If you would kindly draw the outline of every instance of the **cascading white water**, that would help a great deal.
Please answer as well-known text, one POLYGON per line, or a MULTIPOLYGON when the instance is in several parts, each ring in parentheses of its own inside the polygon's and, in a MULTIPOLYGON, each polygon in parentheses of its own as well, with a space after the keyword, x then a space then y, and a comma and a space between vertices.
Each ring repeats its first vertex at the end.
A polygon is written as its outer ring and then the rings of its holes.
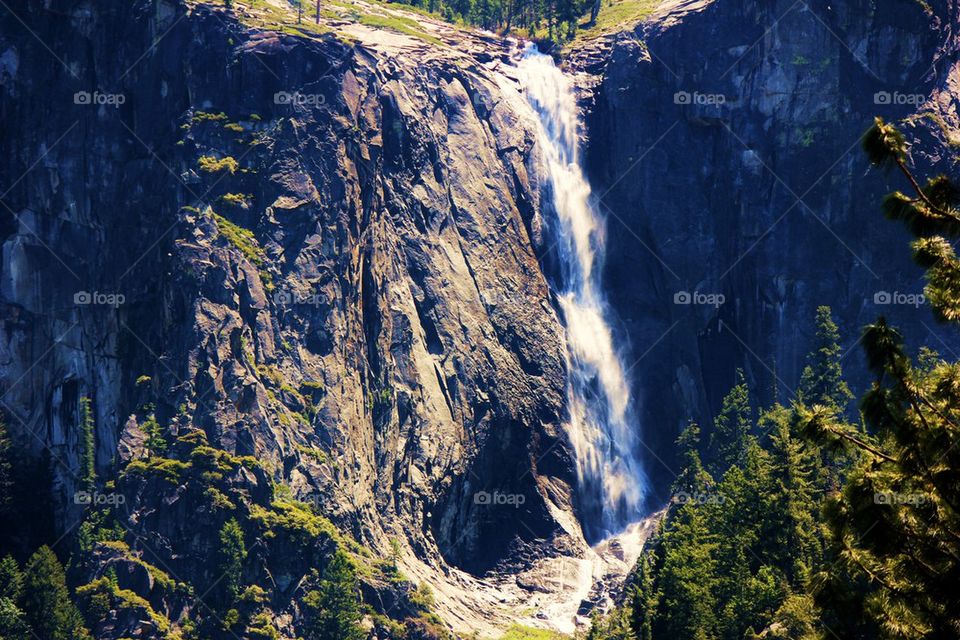
POLYGON ((548 55, 542 54, 530 43, 517 64, 524 94, 539 118, 538 134, 542 163, 542 179, 548 190, 555 218, 550 220, 562 272, 556 287, 565 322, 567 335, 569 432, 576 457, 584 531, 594 541, 614 532, 639 516, 647 484, 637 455, 638 433, 627 377, 608 322, 608 308, 600 282, 605 242, 605 222, 591 203, 591 190, 579 163, 577 106, 571 83, 548 55))

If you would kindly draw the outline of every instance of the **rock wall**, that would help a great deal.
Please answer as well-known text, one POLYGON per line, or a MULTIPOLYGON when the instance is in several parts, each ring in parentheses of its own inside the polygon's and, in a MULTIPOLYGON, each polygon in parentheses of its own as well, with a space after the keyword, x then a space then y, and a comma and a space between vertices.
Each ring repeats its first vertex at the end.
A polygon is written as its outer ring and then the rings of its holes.
POLYGON ((702 0, 669 0, 633 32, 618 35, 588 113, 586 134, 593 185, 609 217, 607 279, 629 348, 637 394, 643 400, 647 467, 662 490, 677 469, 672 444, 681 426, 691 417, 707 425, 742 367, 762 404, 790 398, 812 344, 815 307, 829 304, 843 332, 844 365, 857 392, 867 383, 857 342, 859 328, 884 313, 914 341, 950 354, 960 343, 936 327, 928 309, 902 297, 923 293, 922 272, 910 262, 907 233, 878 212, 883 194, 905 186, 899 176, 871 172, 857 141, 876 115, 901 120, 909 135, 924 142, 912 151, 922 170, 952 171, 957 119, 956 102, 958 11, 956 3, 882 1, 749 3, 702 0), (905 304, 884 304, 886 295, 905 304))
POLYGON ((95 415, 96 471, 107 479, 124 460, 142 455, 144 434, 131 415, 148 402, 173 436, 195 425, 219 448, 261 459, 299 496, 312 501, 361 542, 384 551, 393 537, 406 541, 416 558, 437 567, 446 562, 480 573, 506 557, 536 557, 558 536, 579 540, 577 525, 562 528, 556 516, 571 512, 574 474, 564 433, 564 368, 562 331, 534 250, 539 238, 538 188, 527 171, 534 150, 531 130, 483 64, 499 52, 474 43, 456 50, 398 36, 341 41, 334 37, 284 35, 242 25, 229 11, 165 0, 113 4, 31 1, 0 14, 0 88, 2 224, 0 377, 4 406, 18 447, 52 463, 60 532, 69 531, 82 508, 72 500, 81 476, 81 398, 89 398, 95 415), (485 499, 494 494, 523 495, 521 506, 485 499))
MULTIPOLYGON (((30 0, 0 16, 0 243, 0 387, 3 410, 19 451, 50 465, 59 534, 71 532, 84 508, 74 497, 82 482, 84 398, 92 408, 96 470, 103 481, 147 448, 142 418, 150 404, 171 438, 198 426, 215 447, 264 461, 271 478, 236 478, 258 492, 279 480, 376 552, 401 539, 414 576, 429 581, 456 566, 479 575, 495 567, 519 573, 509 590, 451 577, 447 597, 465 611, 499 606, 507 595, 520 607, 555 581, 564 592, 569 556, 590 565, 576 519, 571 453, 564 431, 564 336, 543 272, 553 260, 543 242, 534 138, 525 106, 496 65, 507 45, 489 36, 460 32, 441 42, 351 25, 343 41, 331 34, 260 29, 243 12, 172 0, 103 5, 77 0, 30 0), (557 564, 536 562, 558 552, 557 564)), ((592 57, 589 70, 604 69, 586 116, 586 151, 595 191, 609 214, 607 280, 641 406, 648 471, 662 490, 675 472, 672 441, 688 417, 707 423, 741 366, 764 403, 789 397, 811 345, 815 306, 829 303, 844 330, 845 364, 858 389, 865 383, 854 328, 884 312, 918 342, 950 351, 957 340, 936 330, 927 310, 874 297, 879 294, 917 295, 923 284, 909 260, 905 234, 878 216, 879 200, 898 180, 869 172, 856 142, 875 113, 898 119, 921 141, 913 155, 923 169, 951 170, 950 145, 956 142, 956 4, 942 2, 748 3, 670 0, 636 31, 615 37, 606 64, 592 57)), ((163 517, 189 519, 190 504, 142 489, 128 522, 163 550, 189 531, 163 517)), ((573 587, 589 587, 599 564, 574 571, 573 587)))

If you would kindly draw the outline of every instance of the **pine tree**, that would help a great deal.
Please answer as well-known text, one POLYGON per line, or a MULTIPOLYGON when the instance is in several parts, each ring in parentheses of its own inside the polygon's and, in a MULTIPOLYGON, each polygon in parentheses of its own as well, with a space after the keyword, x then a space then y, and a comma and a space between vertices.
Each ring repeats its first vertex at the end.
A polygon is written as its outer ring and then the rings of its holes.
MULTIPOLYGON (((636 582, 629 595, 630 617, 631 628, 636 640, 653 640, 653 627, 657 609, 658 596, 655 586, 655 572, 653 553, 646 547, 638 562, 638 566, 636 582)), ((652 546, 652 541, 648 541, 647 547, 652 546)))
POLYGON ((402 556, 402 548, 400 542, 395 538, 391 538, 389 542, 390 548, 389 556, 390 570, 397 574, 400 570, 400 560, 402 556))
POLYGON ((64 570, 53 551, 48 546, 41 546, 31 557, 25 566, 22 602, 26 620, 35 633, 38 640, 73 640, 90 639, 89 633, 83 626, 83 620, 78 610, 71 600, 66 583, 64 570))
POLYGON ((730 466, 742 463, 748 446, 751 440, 750 432, 751 426, 751 410, 749 402, 749 392, 742 369, 737 370, 737 383, 723 400, 720 414, 715 418, 715 428, 711 438, 711 464, 708 469, 714 477, 720 477, 730 466))
POLYGON ((22 594, 23 576, 16 561, 11 556, 6 556, 0 563, 0 640, 16 640, 29 637, 31 632, 27 624, 24 612, 19 608, 18 604, 22 594))
POLYGON ((144 444, 150 455, 161 455, 166 451, 168 444, 163 434, 163 429, 157 420, 154 414, 150 413, 144 422, 142 428, 147 437, 144 444))
POLYGON ((652 634, 654 638, 678 638, 694 640, 709 640, 717 637, 716 600, 715 591, 717 580, 716 562, 713 556, 716 548, 716 537, 709 529, 702 509, 696 503, 688 502, 677 509, 665 529, 663 537, 663 564, 659 577, 659 607, 652 634))
POLYGON ((729 547, 719 553, 725 556, 725 562, 718 562, 717 572, 718 582, 717 593, 718 605, 721 605, 717 617, 717 626, 718 636, 722 638, 739 638, 742 634, 741 630, 749 626, 750 614, 755 604, 748 600, 747 590, 751 577, 750 560, 747 556, 747 545, 730 534, 720 537, 720 545, 729 547))
POLYGON ((234 603, 239 593, 241 584, 243 564, 247 555, 243 531, 236 519, 231 519, 222 526, 219 536, 220 542, 220 556, 219 569, 222 580, 225 604, 234 603))
POLYGON ((960 238, 960 191, 949 179, 942 175, 929 179, 922 187, 907 165, 907 144, 902 134, 892 125, 878 117, 863 137, 863 146, 872 164, 882 168, 897 167, 907 180, 914 195, 909 196, 899 191, 890 194, 884 199, 883 210, 887 218, 902 221, 916 238, 912 244, 914 260, 927 271, 926 298, 941 321, 960 322, 960 264, 950 240, 960 238))
POLYGON ((84 489, 92 492, 96 483, 96 465, 95 418, 92 411, 90 398, 83 395, 80 399, 81 453, 81 478, 84 489))
POLYGON ((24 613, 17 607, 15 603, 5 598, 0 598, 0 640, 18 640, 31 637, 32 631, 25 621, 24 613))
POLYGON ((14 602, 18 601, 22 594, 24 577, 17 562, 13 557, 9 555, 0 560, 0 598, 6 598, 14 602))
POLYGON ((844 446, 860 457, 849 474, 842 494, 830 503, 828 511, 832 555, 837 558, 838 570, 818 575, 817 601, 834 619, 849 629, 851 638, 866 628, 883 638, 949 637, 960 629, 960 607, 943 594, 952 593, 960 574, 960 452, 960 428, 956 427, 960 402, 960 366, 943 362, 930 371, 914 369, 903 351, 901 336, 882 320, 864 330, 864 347, 877 380, 862 402, 862 410, 872 435, 859 432, 821 412, 809 411, 804 417, 808 433, 827 444, 844 446))
POLYGON ((747 626, 759 624, 763 615, 769 615, 773 611, 763 611, 752 599, 750 590, 753 573, 766 558, 766 540, 762 538, 763 524, 765 517, 764 489, 769 483, 769 455, 751 438, 740 465, 729 467, 716 489, 716 499, 708 508, 710 530, 717 534, 716 569, 718 580, 716 591, 719 606, 718 617, 718 630, 722 638, 740 638, 747 626))
MULTIPOLYGON (((150 455, 161 455, 166 451, 168 444, 164 436, 164 430, 159 423, 156 417, 155 412, 156 407, 154 402, 144 402, 138 408, 138 414, 145 417, 140 427, 146 435, 146 439, 144 445, 150 455)), ((150 377, 145 375, 139 377, 136 382, 137 387, 149 385, 152 381, 150 377)), ((182 414, 176 418, 182 421, 182 414)), ((181 405, 181 412, 183 408, 181 405)))
POLYGON ((766 637, 788 640, 820 640, 824 637, 817 632, 818 612, 810 595, 805 593, 787 595, 773 617, 771 627, 775 626, 779 631, 766 637))
POLYGON ((772 426, 769 451, 770 467, 770 481, 764 492, 764 529, 761 534, 768 549, 766 556, 773 565, 787 577, 792 587, 799 590, 805 583, 814 564, 820 557, 815 518, 817 507, 813 495, 813 472, 811 462, 804 443, 795 434, 794 415, 783 407, 768 413, 767 419, 772 426))
MULTIPOLYGON (((825 407, 802 408, 801 417, 807 435, 826 447, 846 449, 857 459, 842 492, 826 505, 831 562, 812 579, 813 591, 828 628, 841 638, 951 638, 960 636, 960 600, 956 595, 960 577, 960 383, 960 364, 934 360, 928 354, 920 366, 915 366, 904 351, 902 336, 882 318, 864 330, 862 341, 869 368, 876 377, 871 389, 862 399, 861 410, 869 430, 866 434, 836 420, 825 407)), ((913 243, 915 259, 927 269, 927 297, 941 321, 960 321, 960 268, 948 239, 960 238, 960 216, 956 215, 957 191, 946 178, 934 178, 921 187, 907 166, 906 142, 900 132, 878 118, 864 137, 864 147, 874 165, 899 168, 916 194, 911 198, 897 191, 886 198, 883 209, 888 217, 904 222, 917 239, 913 243)))
POLYGON ((816 312, 816 348, 807 358, 808 362, 802 373, 798 392, 800 401, 808 405, 824 405, 833 407, 842 412, 853 397, 843 377, 841 362, 841 352, 839 331, 831 316, 831 309, 827 306, 819 306, 816 312))
POLYGON ((676 440, 682 462, 682 470, 674 481, 671 491, 674 496, 684 495, 689 496, 708 491, 714 484, 713 480, 704 468, 702 464, 699 451, 700 435, 699 425, 691 421, 676 440))
POLYGON ((324 571, 317 589, 309 591, 303 599, 306 612, 306 640, 359 640, 365 635, 359 624, 361 616, 358 595, 358 584, 355 570, 348 556, 342 551, 338 550, 334 554, 324 571))

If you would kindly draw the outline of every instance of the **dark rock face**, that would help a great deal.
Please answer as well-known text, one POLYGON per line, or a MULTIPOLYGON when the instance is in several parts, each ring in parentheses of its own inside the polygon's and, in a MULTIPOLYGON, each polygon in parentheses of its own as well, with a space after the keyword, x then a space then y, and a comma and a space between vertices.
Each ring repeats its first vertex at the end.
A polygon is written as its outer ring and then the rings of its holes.
POLYGON ((950 89, 957 53, 958 12, 954 1, 934 3, 929 13, 917 2, 752 2, 670 1, 634 33, 621 35, 613 50, 587 120, 588 156, 595 189, 609 213, 607 281, 629 345, 638 397, 642 398, 649 470, 661 489, 676 470, 671 443, 688 418, 708 424, 741 367, 765 404, 772 402, 775 376, 778 397, 784 401, 795 387, 813 336, 815 307, 830 304, 844 333, 845 366, 858 392, 866 381, 854 330, 884 314, 916 341, 947 352, 958 347, 957 339, 937 334, 929 309, 908 304, 884 304, 883 294, 922 294, 921 271, 911 264, 906 233, 878 213, 882 195, 906 185, 869 171, 857 140, 876 114, 892 120, 909 116, 907 131, 942 143, 913 149, 922 170, 949 171, 953 166, 941 156, 956 123, 956 96, 950 89))
POLYGON ((5 154, 0 163, 2 191, 2 403, 18 445, 35 456, 50 450, 62 529, 70 527, 81 509, 72 502, 80 470, 80 398, 90 398, 95 413, 97 470, 108 478, 119 462, 142 454, 144 435, 129 416, 148 401, 174 436, 191 425, 201 428, 214 446, 262 460, 299 495, 321 501, 323 511, 364 543, 385 550, 391 536, 406 540, 421 559, 482 572, 511 552, 563 534, 552 512, 570 512, 573 468, 563 430, 564 372, 562 333, 534 250, 539 237, 538 187, 527 173, 534 137, 506 100, 491 73, 465 53, 442 53, 415 41, 396 48, 281 35, 243 27, 224 11, 155 1, 100 5, 66 0, 28 3, 0 15, 0 117, 5 154), (521 508, 477 497, 496 493, 524 495, 521 508))

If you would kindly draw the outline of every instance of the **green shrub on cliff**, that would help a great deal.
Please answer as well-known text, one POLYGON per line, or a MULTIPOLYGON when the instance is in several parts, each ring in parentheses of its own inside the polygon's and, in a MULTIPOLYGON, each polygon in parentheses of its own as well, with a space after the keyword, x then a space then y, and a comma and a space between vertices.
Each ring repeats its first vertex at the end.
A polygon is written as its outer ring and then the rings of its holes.
POLYGON ((223 112, 215 113, 200 111, 195 111, 191 118, 191 123, 214 122, 224 121, 228 119, 227 115, 223 112))
POLYGON ((144 459, 131 461, 121 473, 121 477, 128 475, 135 475, 146 477, 155 475, 174 485, 180 484, 182 475, 190 469, 190 464, 175 459, 156 457, 151 457, 144 459))
POLYGON ((266 257, 253 232, 240 226, 209 210, 212 215, 219 232, 226 240, 240 251, 250 262, 259 267, 263 265, 266 257))
POLYGON ((226 193, 219 198, 226 203, 235 206, 244 206, 248 201, 253 199, 253 194, 226 193))
POLYGON ((321 537, 326 537, 332 539, 339 539, 340 535, 335 526, 327 519, 314 513, 308 505, 288 500, 275 500, 268 509, 255 505, 251 505, 250 512, 250 518, 263 526, 267 537, 274 537, 279 532, 284 532, 288 535, 305 543, 309 543, 321 537))
POLYGON ((252 618, 246 629, 246 634, 256 640, 279 640, 280 634, 269 615, 265 613, 259 613, 252 618))
POLYGON ((226 156, 222 159, 218 159, 214 156, 203 156, 199 158, 198 163, 200 170, 206 173, 217 173, 225 171, 231 174, 235 173, 239 167, 237 160, 230 156, 226 156))
POLYGON ((566 637, 561 634, 553 631, 526 626, 518 624, 512 624, 500 638, 500 640, 562 640, 566 637))
POLYGON ((77 595, 87 612, 89 617, 95 620, 101 620, 107 618, 112 611, 131 611, 139 617, 149 619, 160 633, 165 634, 171 630, 171 623, 166 617, 154 610, 147 600, 131 590, 121 589, 117 586, 116 579, 105 576, 97 579, 77 589, 77 595))

